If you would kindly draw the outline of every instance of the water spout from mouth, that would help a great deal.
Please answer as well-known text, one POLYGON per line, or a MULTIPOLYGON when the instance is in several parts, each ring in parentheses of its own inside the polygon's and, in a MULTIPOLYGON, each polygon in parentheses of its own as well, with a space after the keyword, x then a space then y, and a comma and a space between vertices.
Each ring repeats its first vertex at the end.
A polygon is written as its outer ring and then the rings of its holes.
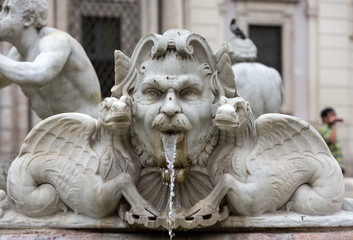
POLYGON ((173 226, 174 222, 175 214, 173 210, 173 198, 175 195, 174 191, 175 179, 175 172, 174 165, 176 157, 176 146, 177 140, 174 134, 163 134, 162 136, 162 140, 164 148, 164 153, 168 164, 167 166, 170 172, 170 181, 169 185, 170 191, 169 199, 168 226, 168 230, 170 238, 171 240, 173 237, 173 226))

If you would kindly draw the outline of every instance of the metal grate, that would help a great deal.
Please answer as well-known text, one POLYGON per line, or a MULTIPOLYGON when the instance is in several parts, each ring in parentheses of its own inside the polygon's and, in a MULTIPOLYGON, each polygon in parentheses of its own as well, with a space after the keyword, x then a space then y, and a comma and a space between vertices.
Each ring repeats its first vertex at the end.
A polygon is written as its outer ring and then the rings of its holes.
POLYGON ((106 97, 111 95, 110 89, 114 84, 114 58, 113 54, 116 49, 120 50, 130 57, 140 37, 139 1, 135 0, 70 0, 70 34, 80 42, 86 51, 97 73, 101 86, 102 98, 106 97))

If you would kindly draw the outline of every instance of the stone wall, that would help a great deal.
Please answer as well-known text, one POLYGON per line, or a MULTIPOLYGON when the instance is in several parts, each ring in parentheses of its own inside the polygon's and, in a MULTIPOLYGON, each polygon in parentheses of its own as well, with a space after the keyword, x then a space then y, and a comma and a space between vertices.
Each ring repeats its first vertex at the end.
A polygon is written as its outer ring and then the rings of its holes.
POLYGON ((162 33, 169 29, 176 28, 185 28, 192 32, 196 32, 206 38, 207 41, 215 53, 220 48, 224 40, 225 31, 228 31, 228 23, 225 23, 224 16, 226 9, 225 1, 203 0, 189 0, 185 1, 177 0, 169 0, 167 1, 163 1, 162 6, 163 11, 162 16, 162 33))
POLYGON ((185 18, 186 24, 186 28, 190 30, 191 32, 195 32, 205 37, 207 41, 215 53, 220 47, 225 40, 224 39, 225 31, 228 31, 228 27, 229 23, 225 21, 224 16, 226 9, 224 2, 220 1, 190 0, 192 1, 185 1, 187 2, 185 18))
POLYGON ((316 0, 312 1, 308 1, 309 33, 308 31, 309 51, 309 77, 310 117, 310 121, 314 126, 318 125, 321 121, 319 113, 324 108, 328 106, 335 108, 338 116, 344 118, 344 123, 340 123, 338 127, 338 134, 343 146, 344 162, 344 166, 349 176, 353 174, 353 106, 353 84, 352 80, 353 68, 352 62, 353 52, 353 46, 352 39, 353 27, 352 23, 353 3, 349 0, 316 0))

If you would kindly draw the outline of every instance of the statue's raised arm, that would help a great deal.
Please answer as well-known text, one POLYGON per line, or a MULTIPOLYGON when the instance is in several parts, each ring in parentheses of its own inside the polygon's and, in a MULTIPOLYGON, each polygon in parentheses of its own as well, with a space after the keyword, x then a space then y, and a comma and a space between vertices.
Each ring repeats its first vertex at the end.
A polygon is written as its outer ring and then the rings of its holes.
POLYGON ((65 32, 52 28, 46 27, 46 20, 48 12, 48 7, 45 0, 36 0, 32 1, 18 0, 8 0, 3 3, 0 15, 0 41, 6 41, 10 43, 14 46, 11 50, 8 56, 0 55, 0 89, 12 83, 19 85, 24 93, 29 99, 32 107, 39 117, 43 119, 56 114, 68 112, 74 112, 85 113, 97 119, 101 100, 100 87, 98 79, 93 67, 85 52, 78 42, 65 32))

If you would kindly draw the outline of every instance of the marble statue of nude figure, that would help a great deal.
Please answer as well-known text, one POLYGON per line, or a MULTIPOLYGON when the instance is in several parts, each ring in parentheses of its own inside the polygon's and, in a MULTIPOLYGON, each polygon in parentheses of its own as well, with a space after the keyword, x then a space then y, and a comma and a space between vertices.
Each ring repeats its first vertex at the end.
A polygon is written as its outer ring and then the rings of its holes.
POLYGON ((56 114, 67 112, 78 112, 87 114, 95 118, 98 117, 101 100, 100 86, 97 76, 93 67, 85 52, 78 42, 66 33, 56 29, 46 27, 46 22, 48 7, 45 0, 26 1, 24 0, 7 0, 3 3, 0 15, 0 41, 5 41, 10 43, 14 46, 6 57, 0 53, 0 89, 5 87, 13 83, 19 85, 24 93, 29 99, 33 109, 39 117, 43 119, 56 114))

